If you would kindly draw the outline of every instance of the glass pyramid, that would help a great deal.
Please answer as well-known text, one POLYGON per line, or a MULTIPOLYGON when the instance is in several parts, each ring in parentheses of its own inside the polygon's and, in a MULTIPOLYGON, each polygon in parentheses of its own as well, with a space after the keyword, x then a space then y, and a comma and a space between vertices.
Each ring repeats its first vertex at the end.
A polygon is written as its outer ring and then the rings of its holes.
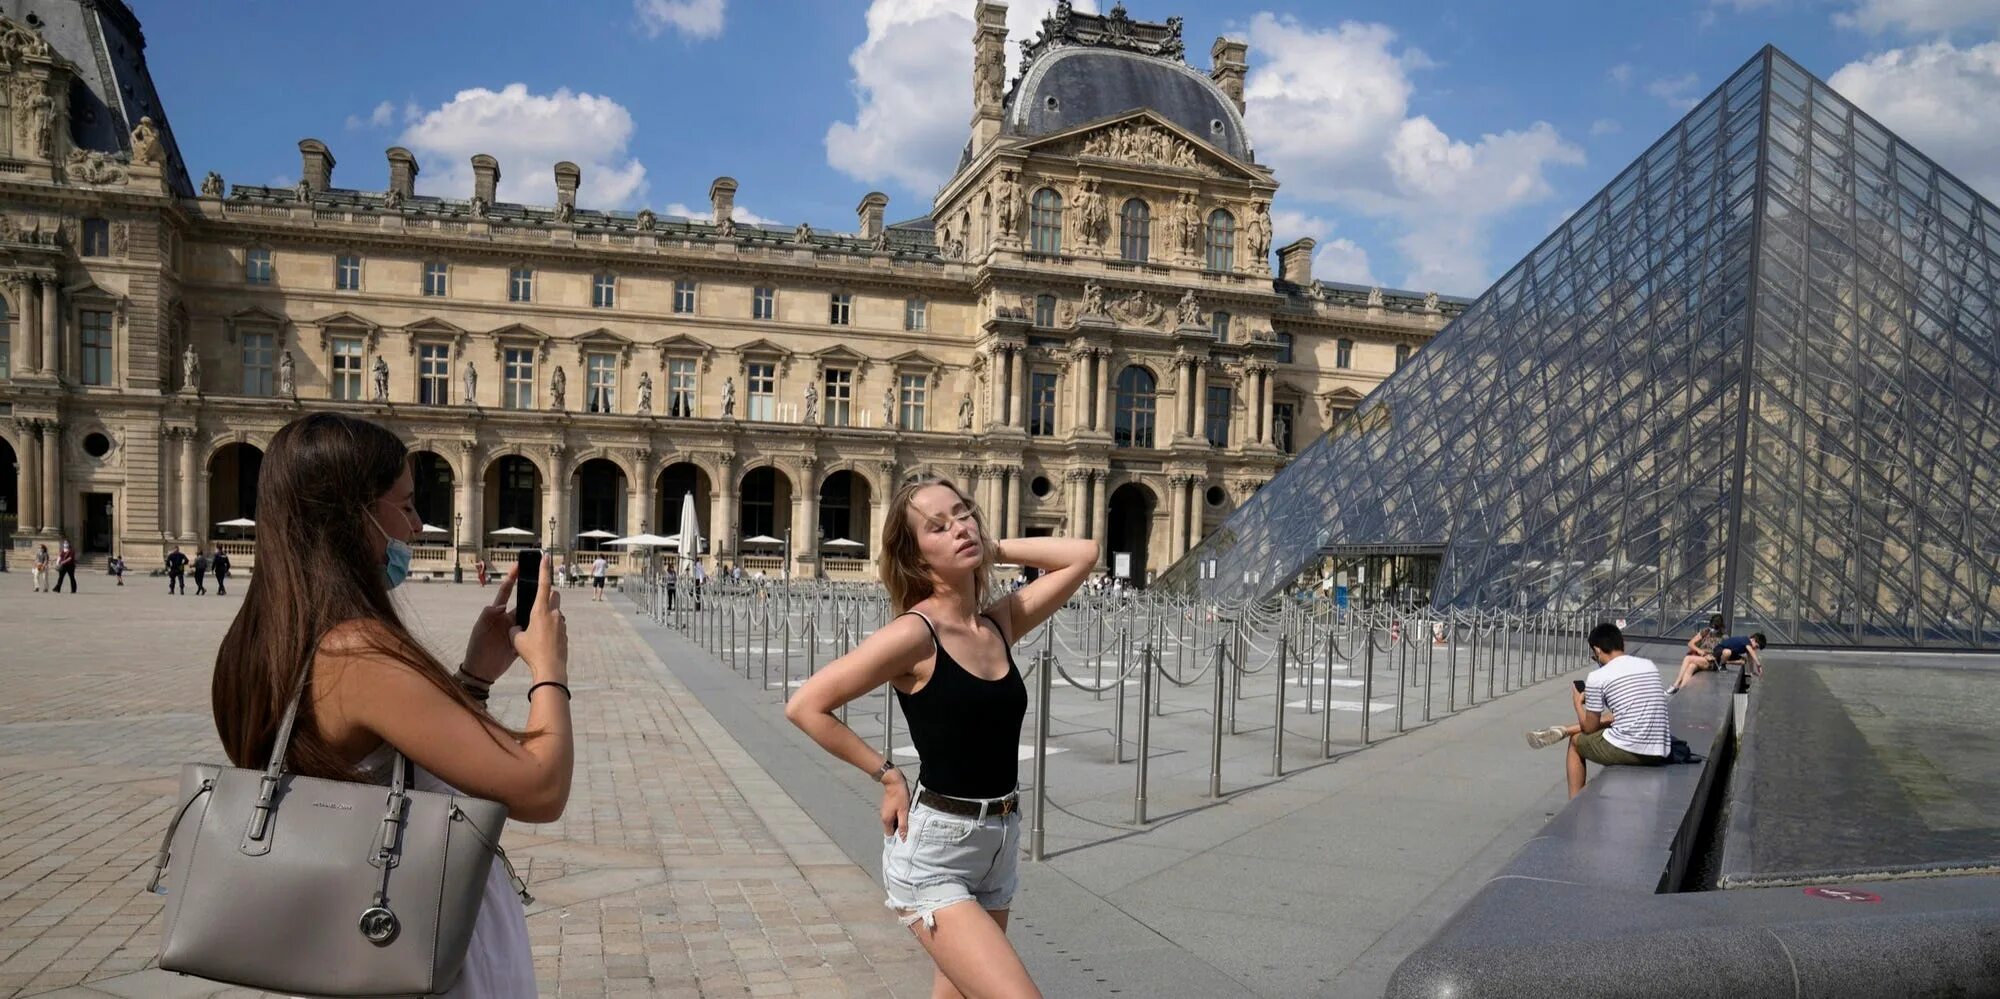
POLYGON ((1434 607, 1609 610, 1640 634, 1683 634, 1713 611, 1728 614, 1733 632, 1766 631, 1775 643, 2000 648, 2000 211, 1774 49, 1766 47, 1336 425, 1155 584, 1221 601, 1264 596, 1291 582, 1330 546, 1427 546, 1443 552, 1431 596, 1434 607))

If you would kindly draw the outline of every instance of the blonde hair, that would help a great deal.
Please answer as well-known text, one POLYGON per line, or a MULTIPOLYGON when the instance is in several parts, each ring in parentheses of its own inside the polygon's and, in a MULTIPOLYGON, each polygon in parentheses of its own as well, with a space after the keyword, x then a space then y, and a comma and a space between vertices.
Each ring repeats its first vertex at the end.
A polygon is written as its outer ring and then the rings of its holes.
POLYGON ((878 559, 880 578, 895 612, 900 614, 935 593, 935 579, 920 550, 917 532, 909 517, 914 497, 919 491, 934 486, 948 487, 972 513, 980 541, 981 562, 974 574, 974 605, 983 610, 994 588, 991 577, 997 552, 977 503, 950 479, 926 474, 899 487, 889 505, 882 528, 882 550, 878 559))

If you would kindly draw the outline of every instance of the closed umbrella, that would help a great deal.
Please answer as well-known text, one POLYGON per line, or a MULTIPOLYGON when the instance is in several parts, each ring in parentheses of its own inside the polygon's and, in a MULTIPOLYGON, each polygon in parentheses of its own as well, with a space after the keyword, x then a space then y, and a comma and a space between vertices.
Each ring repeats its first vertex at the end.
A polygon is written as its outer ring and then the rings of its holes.
POLYGON ((684 495, 681 513, 678 547, 681 572, 689 571, 693 561, 699 558, 701 538, 699 526, 696 514, 695 501, 691 491, 684 495))

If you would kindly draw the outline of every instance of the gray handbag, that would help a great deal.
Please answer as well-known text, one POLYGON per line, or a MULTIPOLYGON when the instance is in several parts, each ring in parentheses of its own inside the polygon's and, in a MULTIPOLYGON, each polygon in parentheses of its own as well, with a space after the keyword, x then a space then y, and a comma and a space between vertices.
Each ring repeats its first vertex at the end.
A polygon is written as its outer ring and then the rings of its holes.
POLYGON ((269 763, 262 771, 191 763, 182 770, 182 803, 162 843, 148 891, 168 885, 160 968, 219 982, 299 996, 377 997, 422 995, 446 991, 460 974, 493 858, 499 856, 524 904, 533 901, 498 845, 507 809, 494 801, 412 789, 412 766, 397 752, 388 786, 287 774, 283 765, 306 682, 303 678, 283 717, 269 763))

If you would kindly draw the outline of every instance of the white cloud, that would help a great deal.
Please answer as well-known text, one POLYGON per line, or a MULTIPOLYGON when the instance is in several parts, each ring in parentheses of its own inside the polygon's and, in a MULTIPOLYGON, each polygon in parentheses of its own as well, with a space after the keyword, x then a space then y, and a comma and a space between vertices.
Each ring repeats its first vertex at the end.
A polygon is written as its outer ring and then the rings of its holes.
POLYGON ((1593 121, 1589 127, 1589 135, 1596 137, 1617 134, 1622 131, 1622 126, 1617 120, 1606 118, 1600 118, 1593 121))
POLYGON ((1482 289, 1492 276, 1487 254, 1494 220, 1519 207, 1546 199, 1554 192, 1545 175, 1549 167, 1584 163, 1584 154, 1544 121, 1468 141, 1447 136, 1429 117, 1410 114, 1412 60, 1394 50, 1396 35, 1387 26, 1349 21, 1331 29, 1313 28, 1290 18, 1261 13, 1253 17, 1249 33, 1255 66, 1246 84, 1248 124, 1262 160, 1274 166, 1287 195, 1385 219, 1404 234, 1395 241, 1407 269, 1398 282, 1406 287, 1470 293, 1482 289))
MULTIPOLYGON (((871 183, 889 181, 927 200, 956 167, 958 156, 966 140, 971 109, 973 23, 970 4, 957 0, 873 0, 866 13, 867 36, 849 57, 857 108, 853 121, 834 122, 824 137, 828 163, 851 178, 871 183)), ((1019 70, 1019 40, 1037 33, 1041 18, 1054 7, 1052 0, 1016 0, 1007 10, 1009 77, 1019 70)), ((1078 2, 1077 10, 1095 12, 1095 2, 1078 2)))
POLYGON ((650 37, 656 37, 669 28, 691 40, 706 40, 719 37, 724 30, 726 0, 634 0, 634 8, 644 29, 650 37))
MULTIPOLYGON (((713 221, 713 208, 692 206, 682 202, 672 202, 658 210, 659 214, 667 216, 677 216, 698 221, 713 221)), ((734 205, 731 213, 733 221, 744 224, 757 225, 782 225, 776 220, 762 216, 748 209, 739 203, 734 205)))
POLYGON ((439 107, 421 113, 405 130, 400 141, 417 154, 424 167, 417 182, 420 192, 462 199, 472 192, 471 156, 487 152, 500 162, 499 201, 554 204, 553 164, 564 159, 577 163, 582 172, 579 206, 606 208, 629 206, 646 191, 646 167, 627 152, 634 128, 631 114, 615 100, 562 88, 548 94, 531 94, 523 83, 513 83, 496 92, 482 87, 463 90, 439 107))
POLYGON ((1622 87, 1630 84, 1634 73, 1634 67, 1629 63, 1620 63, 1611 67, 1607 72, 1607 77, 1612 81, 1622 87))
POLYGON ((1645 87, 1648 94, 1662 100, 1678 110, 1685 111, 1693 108, 1697 101, 1701 79, 1697 74, 1692 72, 1676 77, 1655 79, 1645 87))
POLYGON ((1990 199, 2000 199, 2000 41, 1960 48, 1945 40, 1928 44, 1886 51, 1845 66, 1828 79, 1832 87, 1990 199))
POLYGON ((2000 3, 1995 0, 1861 0, 1853 9, 1835 14, 1834 21, 1837 25, 1877 34, 1893 28, 1914 34, 1943 32, 1965 27, 2000 25, 2000 3))
POLYGON ((348 130, 355 130, 368 127, 383 127, 392 124, 396 110, 393 102, 385 100, 378 104, 367 117, 348 115, 345 123, 348 130))

